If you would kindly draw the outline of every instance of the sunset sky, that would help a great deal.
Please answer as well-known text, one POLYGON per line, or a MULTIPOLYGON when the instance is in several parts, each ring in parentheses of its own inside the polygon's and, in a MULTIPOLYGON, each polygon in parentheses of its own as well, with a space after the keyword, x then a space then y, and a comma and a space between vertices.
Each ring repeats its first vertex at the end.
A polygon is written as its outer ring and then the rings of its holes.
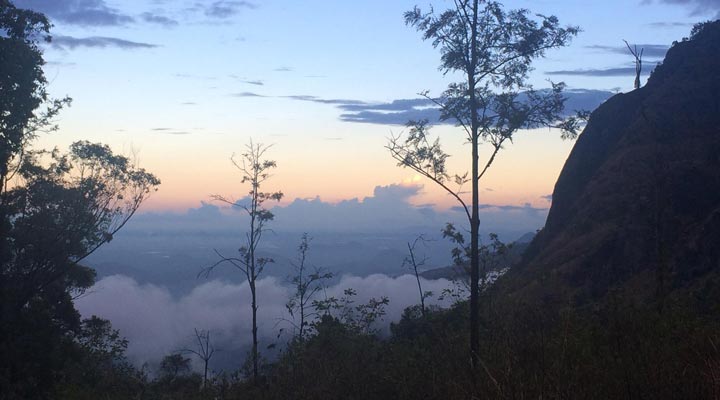
MULTIPOLYGON (((422 193, 411 200, 415 204, 453 205, 446 196, 394 162, 385 148, 388 136, 403 132, 403 117, 418 111, 397 100, 417 99, 419 90, 439 94, 453 78, 438 71, 439 53, 414 30, 404 25, 402 14, 417 4, 425 9, 431 3, 412 0, 321 1, 317 0, 190 1, 16 0, 16 6, 44 11, 53 23, 54 43, 45 47, 46 74, 53 97, 72 96, 74 104, 59 117, 60 131, 40 139, 37 146, 66 146, 79 138, 109 144, 118 152, 137 154, 142 165, 163 180, 159 192, 145 205, 145 210, 184 210, 209 200, 211 193, 240 197, 246 192, 228 158, 235 152, 241 152, 249 139, 274 146, 268 155, 279 163, 268 189, 285 191, 287 200, 319 197, 328 202, 371 196, 376 186, 426 183, 422 193)), ((626 52, 622 39, 645 46, 645 72, 650 71, 673 41, 688 35, 693 23, 719 16, 720 4, 717 0, 523 0, 505 1, 506 9, 525 7, 536 13, 557 15, 563 25, 579 25, 583 31, 567 48, 550 52, 536 63, 531 82, 538 88, 548 87, 547 79, 566 82, 569 88, 611 92, 632 90, 632 59, 626 52)), ((519 133, 516 142, 505 150, 482 185, 481 203, 546 207, 553 185, 573 143, 560 140, 558 133, 546 129, 519 133)), ((468 169, 468 147, 462 144, 463 135, 449 124, 435 127, 451 157, 452 171, 463 172, 468 169)), ((452 5, 450 1, 433 1, 436 10, 452 5)))

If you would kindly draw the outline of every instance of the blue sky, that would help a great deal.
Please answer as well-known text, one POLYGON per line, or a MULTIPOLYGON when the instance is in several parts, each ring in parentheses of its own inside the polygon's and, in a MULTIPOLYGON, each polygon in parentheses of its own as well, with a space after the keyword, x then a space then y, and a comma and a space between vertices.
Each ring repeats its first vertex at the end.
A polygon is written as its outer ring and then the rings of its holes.
MULTIPOLYGON (((369 196, 376 185, 423 184, 408 171, 397 167, 383 147, 389 135, 404 130, 399 124, 406 113, 388 120, 387 112, 416 111, 400 100, 416 99, 419 91, 441 92, 452 78, 438 72, 438 52, 403 22, 402 13, 416 5, 426 9, 431 2, 402 1, 191 1, 17 0, 15 5, 45 12, 52 19, 55 42, 46 48, 46 73, 53 96, 73 96, 73 106, 60 115, 60 131, 40 140, 40 146, 64 146, 79 138, 108 143, 118 151, 137 154, 141 163, 164 181, 160 191, 147 206, 151 209, 187 209, 214 194, 244 193, 228 160, 250 138, 275 145, 270 156, 278 161, 277 184, 291 199, 319 196, 330 201, 369 196)), ((646 73, 659 60, 670 43, 687 35, 693 23, 719 16, 720 0, 614 0, 610 1, 518 0, 505 2, 506 9, 525 7, 536 13, 557 15, 563 24, 579 25, 583 31, 568 48, 553 51, 533 65, 532 84, 546 88, 548 79, 565 81, 572 90, 590 89, 608 92, 632 90, 632 58, 625 52, 622 38, 645 47, 646 73)), ((559 141, 557 133, 545 130, 526 134, 505 152, 486 184, 486 203, 542 206, 573 143, 559 141)), ((451 166, 461 171, 466 168, 462 138, 450 125, 437 128, 453 158, 451 166)), ((443 195, 428 184, 413 202, 444 204, 443 195)), ((434 1, 436 10, 449 6, 452 2, 434 1)))

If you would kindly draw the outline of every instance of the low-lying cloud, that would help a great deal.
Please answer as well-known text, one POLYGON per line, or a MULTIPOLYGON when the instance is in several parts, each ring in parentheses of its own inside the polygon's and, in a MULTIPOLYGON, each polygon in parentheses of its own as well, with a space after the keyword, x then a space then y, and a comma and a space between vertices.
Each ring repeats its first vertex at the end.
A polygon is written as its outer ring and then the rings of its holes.
MULTIPOLYGON (((247 282, 236 284, 215 280, 200 284, 187 295, 176 299, 165 287, 149 284, 139 284, 131 278, 119 274, 100 279, 86 295, 76 300, 76 306, 84 318, 94 315, 110 320, 115 328, 130 341, 126 355, 135 364, 156 363, 165 355, 179 351, 192 345, 194 329, 211 331, 215 347, 225 352, 237 352, 247 349, 251 343, 250 331, 251 327, 250 292, 247 282)), ((326 296, 340 298, 346 288, 353 288, 357 293, 355 304, 365 303, 371 298, 388 297, 390 301, 384 321, 378 328, 386 331, 390 322, 399 320, 404 309, 420 302, 414 275, 406 275, 394 278, 377 274, 365 277, 345 276, 326 290, 326 296)), ((290 288, 277 278, 268 277, 257 281, 259 329, 261 348, 278 341, 277 336, 281 328, 290 329, 291 325, 281 320, 289 318, 285 306, 291 292, 290 288)), ((423 289, 436 293, 429 303, 447 306, 447 302, 438 302, 437 297, 443 289, 452 287, 452 282, 445 280, 429 281, 422 279, 423 289)))

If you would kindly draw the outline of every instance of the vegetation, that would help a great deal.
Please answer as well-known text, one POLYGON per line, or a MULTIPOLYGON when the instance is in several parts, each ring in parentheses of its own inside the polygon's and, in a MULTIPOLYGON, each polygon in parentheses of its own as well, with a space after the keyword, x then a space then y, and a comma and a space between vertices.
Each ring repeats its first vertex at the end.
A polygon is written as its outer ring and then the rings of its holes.
POLYGON ((49 23, 43 15, 18 8, 4 0, 0 4, 0 74, 0 250, 0 351, 3 361, 0 370, 0 385, 3 399, 50 397, 63 382, 89 383, 101 388, 104 384, 104 368, 126 368, 119 358, 126 343, 111 331, 107 322, 96 319, 81 321, 72 300, 93 284, 96 272, 80 263, 89 255, 113 238, 160 183, 156 177, 133 164, 127 157, 115 155, 108 146, 82 141, 73 143, 68 152, 36 150, 32 148, 33 141, 41 133, 55 130, 52 121, 62 107, 70 103, 69 99, 49 100, 45 89, 46 81, 42 71, 43 59, 37 40, 48 40, 49 23), (83 373, 69 369, 75 362, 98 368, 83 373))

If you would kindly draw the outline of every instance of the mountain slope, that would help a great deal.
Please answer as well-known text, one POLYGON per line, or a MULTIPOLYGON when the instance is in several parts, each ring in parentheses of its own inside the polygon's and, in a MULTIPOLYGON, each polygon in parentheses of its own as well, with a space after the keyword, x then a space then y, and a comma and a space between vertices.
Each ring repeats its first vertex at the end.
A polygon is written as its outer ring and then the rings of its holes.
POLYGON ((534 239, 521 264, 507 275, 501 284, 505 292, 517 298, 540 298, 553 302, 583 304, 604 298, 609 291, 623 290, 642 300, 659 299, 690 288, 696 296, 718 299, 720 253, 720 20, 706 25, 689 39, 672 45, 663 64, 656 68, 645 87, 612 97, 594 112, 569 157, 555 186, 552 205, 545 228, 534 239))

